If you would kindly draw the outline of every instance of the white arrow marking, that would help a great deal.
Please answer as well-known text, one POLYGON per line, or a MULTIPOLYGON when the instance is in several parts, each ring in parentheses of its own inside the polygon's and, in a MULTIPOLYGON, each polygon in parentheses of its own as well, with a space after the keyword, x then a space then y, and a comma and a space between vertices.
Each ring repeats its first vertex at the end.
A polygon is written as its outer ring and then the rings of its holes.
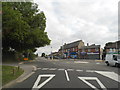
POLYGON ((106 88, 100 81, 97 77, 77 77, 80 79, 92 88, 96 90, 100 90, 93 85, 87 81, 85 80, 96 80, 102 89, 103 87, 104 90, 108 90, 106 88))
POLYGON ((47 74, 49 75, 39 75, 36 81, 33 86, 32 90, 38 89, 37 90, 44 86, 44 85, 52 79, 55 75, 51 74, 47 74), (39 85, 38 85, 41 79, 41 77, 49 77, 49 78, 39 85))

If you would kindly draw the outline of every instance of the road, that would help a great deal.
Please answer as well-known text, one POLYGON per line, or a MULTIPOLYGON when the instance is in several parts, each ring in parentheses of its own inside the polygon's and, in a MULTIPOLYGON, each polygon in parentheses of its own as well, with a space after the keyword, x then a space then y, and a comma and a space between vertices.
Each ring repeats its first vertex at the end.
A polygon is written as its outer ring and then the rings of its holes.
POLYGON ((38 57, 37 60, 31 62, 27 62, 24 64, 31 64, 37 67, 37 69, 34 74, 33 74, 28 78, 22 82, 17 83, 14 85, 10 87, 13 88, 22 88, 20 89, 26 88, 32 90, 37 90, 50 88, 55 89, 62 88, 66 89, 70 88, 75 89, 80 89, 81 87, 81 90, 83 89, 94 90, 112 90, 110 89, 116 90, 120 90, 120 82, 119 78, 120 72, 119 74, 120 68, 110 66, 106 66, 106 65, 104 62, 96 60, 49 60, 38 57))

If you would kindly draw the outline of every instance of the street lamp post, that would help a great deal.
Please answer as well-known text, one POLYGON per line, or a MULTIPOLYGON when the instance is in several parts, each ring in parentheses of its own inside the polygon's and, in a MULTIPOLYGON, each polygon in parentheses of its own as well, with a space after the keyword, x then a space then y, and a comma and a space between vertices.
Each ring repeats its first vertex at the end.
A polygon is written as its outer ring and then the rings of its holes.
POLYGON ((51 49, 51 59, 53 60, 52 50, 52 46, 51 49))
POLYGON ((61 46, 62 50, 62 59, 64 57, 64 53, 63 55, 64 51, 64 47, 63 40, 62 41, 62 48, 61 46))

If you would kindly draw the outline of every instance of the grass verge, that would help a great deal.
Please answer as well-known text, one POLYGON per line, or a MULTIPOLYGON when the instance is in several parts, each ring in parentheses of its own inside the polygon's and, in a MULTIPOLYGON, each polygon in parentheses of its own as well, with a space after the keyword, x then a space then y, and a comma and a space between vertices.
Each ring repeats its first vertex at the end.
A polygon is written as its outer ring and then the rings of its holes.
POLYGON ((24 70, 18 67, 11 66, 7 66, 3 65, 2 68, 2 86, 17 78, 22 74, 23 74, 24 70))

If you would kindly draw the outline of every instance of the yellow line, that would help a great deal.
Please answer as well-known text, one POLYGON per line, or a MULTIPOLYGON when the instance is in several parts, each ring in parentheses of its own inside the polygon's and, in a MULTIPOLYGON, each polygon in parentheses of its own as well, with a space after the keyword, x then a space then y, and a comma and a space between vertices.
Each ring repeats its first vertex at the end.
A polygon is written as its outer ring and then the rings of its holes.
POLYGON ((105 60, 94 60, 97 62, 103 62, 105 60))

